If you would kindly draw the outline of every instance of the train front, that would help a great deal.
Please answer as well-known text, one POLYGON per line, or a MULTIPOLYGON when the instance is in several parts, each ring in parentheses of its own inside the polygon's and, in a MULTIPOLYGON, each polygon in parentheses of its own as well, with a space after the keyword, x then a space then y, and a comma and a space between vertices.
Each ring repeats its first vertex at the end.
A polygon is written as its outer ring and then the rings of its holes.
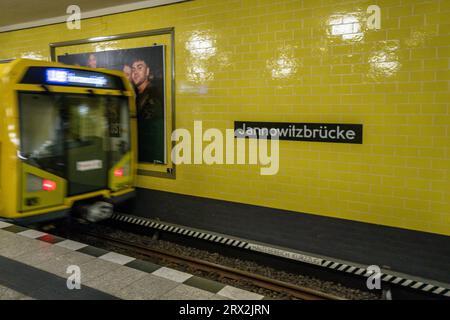
POLYGON ((18 139, 17 162, 18 181, 17 186, 17 212, 10 212, 6 219, 30 221, 51 219, 66 215, 73 209, 89 221, 93 222, 110 217, 113 211, 113 206, 126 200, 133 196, 135 145, 133 141, 135 125, 132 121, 134 113, 134 93, 130 85, 122 74, 114 71, 80 68, 53 63, 20 60, 13 62, 12 69, 17 77, 11 84, 13 93, 11 104, 16 106, 17 132, 18 139))

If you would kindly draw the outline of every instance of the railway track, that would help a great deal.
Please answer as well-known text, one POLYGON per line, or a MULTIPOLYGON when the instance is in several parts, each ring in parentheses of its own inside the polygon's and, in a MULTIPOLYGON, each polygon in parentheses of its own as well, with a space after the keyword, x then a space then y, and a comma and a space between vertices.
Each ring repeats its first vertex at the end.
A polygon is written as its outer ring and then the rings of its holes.
POLYGON ((79 230, 83 235, 92 237, 124 250, 138 254, 145 257, 154 258, 181 265, 209 273, 217 274, 220 278, 224 278, 246 282, 254 286, 262 288, 283 294, 294 300, 346 300, 343 298, 300 286, 270 278, 238 269, 217 264, 188 256, 180 255, 153 248, 150 248, 142 244, 138 244, 133 242, 103 234, 79 230))

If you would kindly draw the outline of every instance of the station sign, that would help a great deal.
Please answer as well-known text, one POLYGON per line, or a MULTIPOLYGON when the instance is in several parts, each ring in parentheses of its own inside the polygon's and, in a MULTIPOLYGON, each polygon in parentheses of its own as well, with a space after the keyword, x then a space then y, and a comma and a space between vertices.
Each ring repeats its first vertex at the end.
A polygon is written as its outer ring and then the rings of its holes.
POLYGON ((363 136, 363 124, 348 124, 326 123, 296 123, 274 122, 258 122, 234 121, 235 138, 245 138, 268 139, 276 137, 280 140, 302 141, 319 142, 362 144, 363 136))

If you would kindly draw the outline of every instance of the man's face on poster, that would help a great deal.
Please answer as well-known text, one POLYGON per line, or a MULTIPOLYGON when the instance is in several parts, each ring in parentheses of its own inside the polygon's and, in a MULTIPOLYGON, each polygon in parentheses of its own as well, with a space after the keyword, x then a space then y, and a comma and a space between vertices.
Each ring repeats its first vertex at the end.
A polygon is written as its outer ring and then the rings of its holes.
POLYGON ((149 79, 150 70, 146 63, 145 62, 141 60, 136 60, 132 65, 131 71, 132 69, 131 77, 134 84, 138 87, 143 84, 143 83, 149 79))

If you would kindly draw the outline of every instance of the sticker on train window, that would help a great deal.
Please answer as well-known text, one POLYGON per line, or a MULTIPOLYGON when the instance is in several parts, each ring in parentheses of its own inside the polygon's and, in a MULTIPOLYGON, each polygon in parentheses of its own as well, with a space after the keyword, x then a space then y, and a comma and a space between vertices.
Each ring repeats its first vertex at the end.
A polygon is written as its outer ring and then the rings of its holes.
POLYGON ((88 161, 83 161, 77 162, 76 167, 77 165, 77 171, 87 171, 91 170, 102 169, 103 165, 102 160, 90 160, 88 161))

